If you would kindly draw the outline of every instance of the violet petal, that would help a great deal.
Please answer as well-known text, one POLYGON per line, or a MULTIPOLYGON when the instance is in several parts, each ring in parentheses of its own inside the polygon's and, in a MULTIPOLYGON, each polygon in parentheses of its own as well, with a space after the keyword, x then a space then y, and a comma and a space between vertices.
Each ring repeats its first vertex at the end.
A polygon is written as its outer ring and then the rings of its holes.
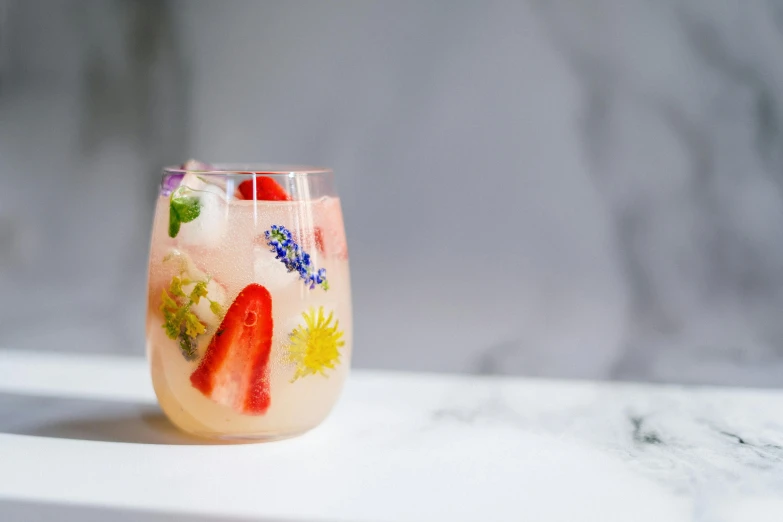
POLYGON ((169 196, 180 184, 184 176, 181 172, 177 174, 171 174, 164 176, 161 186, 161 195, 165 196, 169 196))

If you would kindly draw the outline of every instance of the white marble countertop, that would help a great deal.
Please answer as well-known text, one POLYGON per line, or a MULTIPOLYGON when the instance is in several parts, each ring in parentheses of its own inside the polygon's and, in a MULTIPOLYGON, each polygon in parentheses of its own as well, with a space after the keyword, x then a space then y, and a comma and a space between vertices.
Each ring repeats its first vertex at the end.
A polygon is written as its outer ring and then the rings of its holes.
POLYGON ((355 371, 336 410, 321 427, 299 438, 268 444, 210 445, 179 435, 158 411, 143 359, 0 351, 0 521, 37 519, 91 520, 438 521, 692 521, 717 522, 782 520, 783 505, 783 393, 776 391, 667 387, 660 386, 355 371))

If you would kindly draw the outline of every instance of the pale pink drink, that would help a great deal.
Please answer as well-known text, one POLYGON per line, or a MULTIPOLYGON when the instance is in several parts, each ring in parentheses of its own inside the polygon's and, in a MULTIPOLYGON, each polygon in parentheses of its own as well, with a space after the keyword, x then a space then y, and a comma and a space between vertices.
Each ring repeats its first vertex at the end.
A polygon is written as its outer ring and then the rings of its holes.
POLYGON ((150 257, 147 326, 147 350, 154 388, 163 411, 180 429, 202 437, 272 439, 293 436, 315 427, 326 417, 337 400, 349 369, 352 344, 352 321, 348 258, 340 202, 334 190, 332 171, 320 168, 253 165, 206 165, 190 161, 181 168, 165 168, 153 226, 150 257))

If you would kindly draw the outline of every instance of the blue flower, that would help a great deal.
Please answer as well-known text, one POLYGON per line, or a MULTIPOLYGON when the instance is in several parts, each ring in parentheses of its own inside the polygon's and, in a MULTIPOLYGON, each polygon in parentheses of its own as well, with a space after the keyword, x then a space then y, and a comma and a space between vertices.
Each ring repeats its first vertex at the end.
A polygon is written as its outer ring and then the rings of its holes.
POLYGON ((275 253, 275 257, 284 264, 288 272, 297 272, 299 276, 310 289, 314 289, 317 285, 328 291, 329 286, 326 277, 326 270, 322 268, 314 270, 310 255, 306 252, 293 240, 292 233, 282 225, 272 225, 270 230, 265 231, 264 235, 271 252, 275 253))

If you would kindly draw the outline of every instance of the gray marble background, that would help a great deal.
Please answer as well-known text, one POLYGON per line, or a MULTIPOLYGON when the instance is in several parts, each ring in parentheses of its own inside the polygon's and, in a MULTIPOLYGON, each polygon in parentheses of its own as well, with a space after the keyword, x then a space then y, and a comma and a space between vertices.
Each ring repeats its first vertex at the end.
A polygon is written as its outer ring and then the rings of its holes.
POLYGON ((356 331, 355 363, 361 367, 775 386, 783 382, 783 0, 530 0, 509 2, 387 1, 268 2, 0 0, 0 346, 36 350, 142 353, 147 243, 159 166, 187 159, 313 163, 332 166, 337 171, 351 249, 356 331))

